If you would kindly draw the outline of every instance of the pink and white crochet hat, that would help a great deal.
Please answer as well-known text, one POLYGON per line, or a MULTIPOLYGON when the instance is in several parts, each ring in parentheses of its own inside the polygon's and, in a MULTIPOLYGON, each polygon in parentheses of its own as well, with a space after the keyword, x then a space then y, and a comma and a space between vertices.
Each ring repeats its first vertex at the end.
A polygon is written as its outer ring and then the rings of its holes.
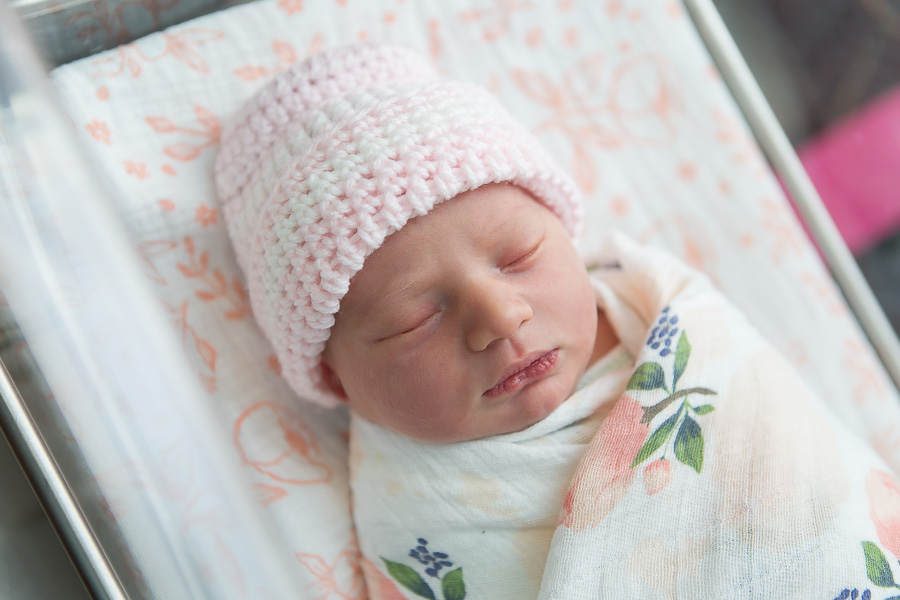
POLYGON ((341 301, 367 257, 413 217, 424 215, 439 203, 490 182, 510 182, 525 189, 557 215, 574 238, 580 226, 581 204, 576 188, 535 139, 489 92, 475 84, 446 80, 417 52, 403 46, 359 44, 322 52, 282 73, 256 95, 223 132, 215 168, 216 182, 225 220, 239 263, 246 276, 253 312, 280 359, 283 375, 298 395, 328 407, 340 402, 324 383, 320 359, 341 301))

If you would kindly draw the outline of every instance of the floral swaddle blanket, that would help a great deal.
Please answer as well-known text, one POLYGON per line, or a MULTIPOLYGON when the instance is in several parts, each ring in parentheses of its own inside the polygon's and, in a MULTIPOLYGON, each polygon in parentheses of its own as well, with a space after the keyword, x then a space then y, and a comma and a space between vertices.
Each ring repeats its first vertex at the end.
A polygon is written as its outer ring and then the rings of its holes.
POLYGON ((486 598, 594 599, 599 598, 850 598, 881 600, 900 596, 900 488, 895 475, 866 443, 846 429, 808 388, 787 362, 705 278, 667 254, 613 235, 598 262, 595 281, 599 300, 623 344, 589 372, 586 384, 544 421, 518 433, 453 445, 423 444, 357 419, 352 428, 351 467, 355 501, 354 511, 371 599, 425 598, 451 600, 486 598))

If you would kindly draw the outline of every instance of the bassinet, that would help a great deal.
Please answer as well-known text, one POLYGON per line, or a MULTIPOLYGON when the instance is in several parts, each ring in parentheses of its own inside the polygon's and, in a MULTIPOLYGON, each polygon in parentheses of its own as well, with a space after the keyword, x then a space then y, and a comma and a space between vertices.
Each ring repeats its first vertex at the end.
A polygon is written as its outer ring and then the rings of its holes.
MULTIPOLYGON (((345 414, 299 403, 278 376, 278 365, 249 315, 247 300, 213 194, 211 168, 221 123, 274 73, 322 48, 363 39, 399 41, 427 51, 444 72, 487 85, 535 132, 573 174, 587 199, 587 228, 579 249, 589 257, 605 232, 615 228, 671 250, 705 272, 749 315, 848 424, 900 472, 900 406, 896 392, 796 220, 712 61, 712 54, 796 197, 815 195, 708 2, 664 0, 465 1, 263 0, 199 18, 53 70, 50 80, 64 112, 57 111, 19 30, 3 7, 0 97, 0 299, 6 335, 0 350, 4 429, 27 464, 94 596, 105 598, 364 598, 349 516, 345 414)), ((806 215, 848 297, 895 377, 900 380, 895 340, 822 210, 812 203, 806 215)))

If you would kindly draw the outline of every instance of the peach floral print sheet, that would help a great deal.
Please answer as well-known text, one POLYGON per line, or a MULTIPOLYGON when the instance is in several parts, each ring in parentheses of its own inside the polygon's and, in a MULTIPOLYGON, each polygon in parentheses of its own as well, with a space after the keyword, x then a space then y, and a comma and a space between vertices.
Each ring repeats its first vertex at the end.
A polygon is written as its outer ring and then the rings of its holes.
MULTIPOLYGON (((593 256, 610 230, 623 230, 643 243, 665 247, 705 274, 746 312, 864 447, 874 447, 887 463, 877 473, 900 473, 900 403, 770 174, 680 2, 673 0, 261 0, 209 15, 57 69, 51 76, 92 167, 103 175, 137 249, 140 267, 170 322, 183 354, 221 417, 237 468, 243 469, 264 511, 285 534, 287 560, 304 589, 298 597, 328 599, 362 596, 361 572, 371 573, 369 596, 419 598, 389 574, 381 557, 416 569, 437 597, 444 590, 408 553, 420 537, 463 569, 466 590, 483 590, 473 562, 427 531, 410 531, 381 554, 354 564, 345 553, 357 552, 351 523, 346 416, 310 410, 280 383, 277 361, 251 318, 242 280, 228 245, 210 174, 221 126, 272 76, 319 49, 361 40, 402 42, 422 50, 448 75, 481 83, 499 96, 576 178, 586 199, 586 233, 578 244, 585 257, 593 256)), ((633 467, 635 458, 686 397, 673 400, 650 422, 640 422, 645 408, 689 387, 691 372, 701 366, 702 335, 683 328, 692 353, 672 393, 673 355, 657 356, 668 389, 627 390, 612 410, 592 449, 566 461, 589 455, 605 479, 592 511, 573 511, 568 519, 606 525, 636 492, 661 502, 679 486, 719 474, 713 454, 727 390, 717 381, 696 381, 716 395, 693 394, 657 450, 633 467), (683 427, 681 448, 693 448, 694 463, 681 462, 674 446, 683 427), (702 434, 702 466, 696 471, 698 439, 688 415, 702 434), (622 440, 618 453, 603 450, 614 440, 622 440)), ((122 529, 125 542, 112 551, 141 590, 165 581, 153 577, 155 557, 161 556, 135 509, 149 492, 121 478, 100 477, 111 525, 122 529)), ((679 583, 659 566, 701 561, 710 539, 699 535, 673 542, 662 535, 647 537, 629 547, 626 571, 659 598, 675 596, 679 583)), ((236 597, 261 597, 263 585, 244 569, 242 531, 224 524, 214 533, 193 526, 182 532, 209 567, 233 570, 236 597)), ((529 554, 528 548, 549 549, 559 510, 569 495, 569 479, 552 488, 553 518, 509 536, 506 552, 528 566, 514 589, 534 598, 542 580, 544 559, 529 554)), ((847 560, 858 571, 820 597, 891 597, 891 588, 875 585, 865 569, 883 564, 867 541, 881 549, 896 583, 900 576, 891 548, 874 529, 863 534, 847 560)), ((65 406, 84 458, 96 474, 119 473, 141 463, 98 444, 93 407, 65 406)), ((502 514, 520 524, 529 522, 529 511, 505 504, 506 485, 469 474, 454 492, 478 516, 502 514)), ((116 37, 125 16, 94 3, 69 23, 73 30, 116 37)), ((148 426, 161 441, 157 461, 164 465, 179 415, 161 415, 148 426)), ((160 506, 182 515, 181 498, 162 494, 160 506)), ((737 520, 741 502, 725 504, 737 520)), ((199 482, 205 474, 196 468, 187 472, 199 482)), ((860 519, 870 519, 866 498, 860 519)), ((391 480, 392 494, 405 489, 391 480)))

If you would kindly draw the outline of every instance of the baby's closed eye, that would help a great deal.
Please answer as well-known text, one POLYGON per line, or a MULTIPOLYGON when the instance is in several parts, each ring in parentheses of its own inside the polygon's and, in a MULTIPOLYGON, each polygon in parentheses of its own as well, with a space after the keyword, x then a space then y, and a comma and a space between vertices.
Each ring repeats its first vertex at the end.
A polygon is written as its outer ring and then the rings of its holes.
POLYGON ((440 310, 435 310, 414 318, 402 321, 395 325, 389 327, 387 334, 377 339, 376 342, 380 342, 416 332, 424 328, 438 317, 440 310))
POLYGON ((520 249, 513 253, 510 258, 505 259, 502 263, 501 271, 505 273, 513 273, 521 269, 527 268, 539 254, 545 238, 545 236, 541 236, 536 242, 525 245, 523 249, 520 249))

